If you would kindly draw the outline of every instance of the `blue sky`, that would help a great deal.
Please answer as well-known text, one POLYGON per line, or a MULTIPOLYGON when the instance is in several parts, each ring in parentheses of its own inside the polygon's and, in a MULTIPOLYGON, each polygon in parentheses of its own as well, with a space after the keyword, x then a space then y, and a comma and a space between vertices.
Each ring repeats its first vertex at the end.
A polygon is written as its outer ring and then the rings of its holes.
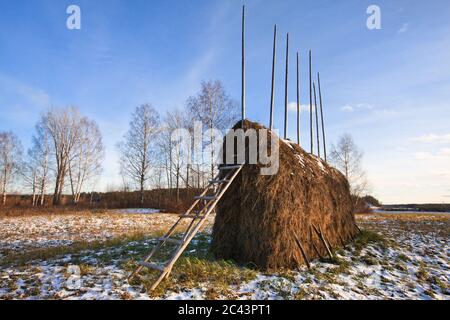
MULTIPOLYGON (((307 51, 313 49, 314 70, 321 72, 328 137, 331 144, 347 131, 364 151, 364 165, 371 183, 373 194, 386 203, 429 202, 450 202, 450 20, 450 3, 446 0, 419 1, 415 0, 382 1, 378 0, 254 1, 221 0, 171 1, 130 0, 126 1, 91 1, 19 0, 0 1, 0 130, 11 130, 18 134, 25 147, 29 146, 34 126, 41 112, 51 106, 77 105, 84 113, 98 122, 102 131, 106 147, 105 171, 101 180, 102 187, 118 181, 118 168, 115 144, 127 129, 130 113, 138 104, 150 102, 161 112, 183 106, 187 97, 196 93, 202 80, 221 79, 232 97, 238 100, 240 96, 240 17, 242 3, 247 4, 247 92, 248 118, 267 123, 270 98, 271 52, 274 23, 279 28, 277 69, 275 125, 281 128, 283 113, 283 73, 285 33, 290 31, 292 68, 291 73, 290 101, 295 101, 295 50, 301 55, 302 104, 307 104, 307 51), (372 3, 381 7, 382 30, 369 30, 366 26, 366 9, 372 3), (67 30, 66 25, 66 9, 71 3, 81 7, 81 30, 67 30)), ((302 114, 303 142, 309 141, 306 111, 302 114)), ((295 138, 295 113, 291 113, 290 134, 295 138)))

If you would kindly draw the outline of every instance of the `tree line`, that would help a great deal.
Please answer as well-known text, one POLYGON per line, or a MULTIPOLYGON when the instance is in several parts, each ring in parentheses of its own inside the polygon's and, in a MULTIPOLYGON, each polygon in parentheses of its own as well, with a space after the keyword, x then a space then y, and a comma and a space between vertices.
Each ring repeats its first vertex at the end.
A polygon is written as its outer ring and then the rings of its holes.
MULTIPOLYGON (((188 98, 183 108, 161 114, 149 102, 136 107, 131 116, 128 130, 116 146, 119 154, 121 186, 108 187, 109 191, 139 191, 141 204, 144 203, 145 190, 152 188, 163 188, 174 189, 178 198, 180 188, 202 188, 210 177, 215 175, 215 154, 204 157, 203 161, 190 164, 186 159, 192 156, 191 150, 182 150, 179 144, 173 143, 171 136, 174 129, 183 128, 193 132, 195 120, 200 122, 204 130, 211 129, 225 130, 231 127, 238 118, 238 103, 228 96, 222 83, 218 80, 202 82, 200 91, 195 95, 188 98)), ((0 132, 0 192, 2 196, 2 205, 6 204, 7 195, 13 186, 18 186, 31 196, 31 206, 41 206, 46 204, 46 195, 52 193, 52 204, 60 206, 64 194, 70 193, 73 204, 79 203, 82 192, 92 192, 96 188, 102 169, 105 151, 101 133, 97 122, 85 116, 75 107, 51 108, 42 114, 34 129, 31 146, 25 154, 19 138, 12 132, 0 132)), ((217 137, 212 135, 209 140, 202 142, 206 145, 216 143, 217 137)))

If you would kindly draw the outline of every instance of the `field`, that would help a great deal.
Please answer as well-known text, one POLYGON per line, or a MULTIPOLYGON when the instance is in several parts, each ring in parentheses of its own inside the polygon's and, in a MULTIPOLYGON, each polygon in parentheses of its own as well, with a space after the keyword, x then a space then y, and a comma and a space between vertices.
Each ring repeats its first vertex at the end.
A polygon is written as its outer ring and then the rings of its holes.
POLYGON ((155 239, 177 219, 175 215, 158 213, 154 210, 129 209, 94 213, 86 212, 0 217, 0 299, 446 299, 450 299, 450 269, 448 236, 450 232, 450 215, 428 214, 387 214, 357 215, 357 222, 363 232, 354 243, 338 250, 335 259, 314 262, 311 269, 287 270, 274 273, 261 272, 249 266, 238 266, 230 261, 214 261, 208 251, 213 216, 203 231, 198 234, 174 269, 169 279, 163 281, 156 291, 150 293, 146 290, 155 274, 145 271, 141 279, 128 283, 127 276, 136 267, 136 261, 142 258, 155 243, 155 239))

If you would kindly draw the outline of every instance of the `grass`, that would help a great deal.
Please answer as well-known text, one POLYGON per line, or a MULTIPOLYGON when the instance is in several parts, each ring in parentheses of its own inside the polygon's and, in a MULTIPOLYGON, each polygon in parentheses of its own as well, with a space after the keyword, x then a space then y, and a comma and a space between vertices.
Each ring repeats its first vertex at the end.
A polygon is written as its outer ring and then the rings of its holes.
POLYGON ((355 249, 357 252, 361 252, 361 250, 369 245, 374 244, 383 249, 387 249, 390 245, 390 241, 381 235, 375 232, 363 229, 362 231, 356 239, 353 244, 355 249))
MULTIPOLYGON (((154 297, 161 297, 166 293, 172 291, 181 291, 198 287, 204 287, 206 291, 206 298, 211 299, 216 299, 221 296, 233 297, 229 286, 236 286, 244 282, 249 281, 255 278, 257 273, 255 270, 240 266, 230 261, 218 260, 217 262, 209 252, 209 246, 210 236, 201 232, 195 237, 193 241, 187 248, 184 255, 177 261, 169 277, 162 281, 156 290, 150 292, 149 289, 160 272, 153 271, 144 268, 142 272, 139 280, 135 279, 133 284, 137 285, 140 284, 144 286, 148 293, 154 297)), ((123 264, 122 267, 130 272, 137 267, 137 261, 140 255, 138 254, 135 260, 131 260, 123 264)), ((166 261, 171 251, 166 246, 165 249, 158 258, 159 261, 166 261)))
MULTIPOLYGON (((181 291, 198 287, 206 287, 206 297, 212 299, 221 296, 229 296, 231 293, 230 286, 236 286, 244 282, 252 280, 256 277, 256 271, 241 267, 229 261, 215 261, 204 258, 189 256, 187 257, 182 257, 176 264, 169 277, 162 281, 160 285, 153 292, 148 291, 155 279, 159 274, 158 272, 146 270, 143 271, 139 281, 135 281, 135 284, 142 284, 153 297, 162 297, 166 293, 172 291, 181 291)), ((131 263, 127 266, 128 271, 133 269, 138 265, 131 263)))

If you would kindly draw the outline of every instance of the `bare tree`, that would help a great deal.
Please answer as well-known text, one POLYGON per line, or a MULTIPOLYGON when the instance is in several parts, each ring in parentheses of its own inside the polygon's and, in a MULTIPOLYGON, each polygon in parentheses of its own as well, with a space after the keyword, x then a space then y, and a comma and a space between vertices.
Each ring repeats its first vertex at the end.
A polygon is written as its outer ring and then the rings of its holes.
POLYGON ((165 137, 170 139, 170 143, 169 158, 171 162, 169 165, 171 169, 171 175, 175 177, 175 184, 177 196, 177 201, 179 201, 181 183, 183 180, 187 188, 188 186, 188 173, 186 178, 183 178, 183 173, 188 171, 184 169, 189 167, 190 148, 191 142, 187 147, 183 141, 173 141, 173 138, 190 139, 190 135, 186 137, 173 137, 172 134, 176 129, 186 129, 187 122, 187 115, 183 112, 179 110, 176 110, 172 112, 167 112, 164 128, 166 132, 164 134, 165 137))
POLYGON ((53 204, 57 205, 61 203, 62 194, 66 186, 66 178, 69 174, 69 180, 75 202, 78 201, 84 183, 100 171, 100 162, 103 155, 103 149, 100 133, 96 124, 81 114, 77 108, 73 107, 69 107, 63 109, 55 108, 48 110, 42 117, 36 128, 36 134, 34 138, 34 142, 39 160, 39 165, 43 171, 41 175, 41 201, 43 201, 47 182, 47 175, 48 167, 55 171, 55 186, 53 200, 53 204), (54 160, 54 166, 49 166, 52 161, 48 158, 49 153, 54 160))
POLYGON ((95 121, 88 120, 87 118, 82 118, 79 125, 80 129, 78 138, 69 161, 69 171, 70 185, 74 204, 78 203, 80 198, 81 192, 85 183, 99 174, 102 168, 101 161, 103 160, 104 152, 101 133, 95 121))
POLYGON ((19 173, 21 165, 22 151, 22 146, 18 138, 11 132, 0 132, 0 191, 2 195, 2 204, 5 205, 6 201, 8 188, 16 175, 19 173))
POLYGON ((350 184, 351 192, 356 198, 357 200, 367 192, 369 187, 365 171, 363 170, 361 165, 363 154, 355 144, 350 134, 344 134, 339 140, 337 145, 332 145, 331 157, 331 161, 337 169, 338 168, 345 175, 350 184))
POLYGON ((38 168, 34 160, 36 157, 33 149, 29 149, 27 154, 27 158, 23 166, 21 171, 23 177, 23 181, 26 189, 30 189, 32 194, 31 203, 33 207, 37 205, 39 199, 38 190, 38 168))
POLYGON ((52 145, 52 152, 54 156, 56 165, 55 172, 55 187, 53 200, 53 204, 57 205, 61 203, 61 198, 65 185, 66 180, 65 179, 69 169, 70 160, 73 155, 73 152, 78 142, 80 135, 81 128, 80 124, 83 118, 77 108, 73 107, 62 109, 51 109, 44 114, 41 120, 50 137, 52 145))
POLYGON ((172 188, 172 143, 169 130, 163 125, 161 130, 156 138, 156 157, 154 158, 155 162, 155 167, 159 167, 163 170, 165 177, 164 179, 167 187, 170 191, 172 188))
MULTIPOLYGON (((201 121, 205 129, 210 129, 210 136, 209 145, 212 146, 217 142, 214 140, 218 138, 213 135, 213 129, 215 129, 223 131, 230 128, 239 117, 238 114, 238 106, 237 102, 231 99, 226 92, 223 85, 219 80, 213 81, 202 82, 201 87, 201 91, 195 96, 188 98, 186 109, 194 120, 201 121)), ((214 178, 215 174, 216 157, 219 156, 214 154, 214 148, 211 146, 210 163, 210 169, 211 177, 214 178)))
POLYGON ((35 126, 35 133, 32 139, 32 147, 29 149, 28 154, 26 181, 32 186, 33 196, 33 205, 44 205, 45 201, 45 196, 49 182, 49 171, 53 163, 50 156, 51 148, 49 134, 44 123, 41 121, 35 126))
POLYGON ((159 116, 156 110, 149 104, 145 104, 136 108, 132 116, 129 130, 125 135, 122 142, 118 143, 118 148, 121 154, 120 163, 122 172, 134 182, 139 185, 140 193, 140 199, 142 205, 144 202, 144 192, 146 184, 149 178, 149 174, 151 166, 152 155, 154 139, 159 130, 158 128, 159 122, 159 116))

